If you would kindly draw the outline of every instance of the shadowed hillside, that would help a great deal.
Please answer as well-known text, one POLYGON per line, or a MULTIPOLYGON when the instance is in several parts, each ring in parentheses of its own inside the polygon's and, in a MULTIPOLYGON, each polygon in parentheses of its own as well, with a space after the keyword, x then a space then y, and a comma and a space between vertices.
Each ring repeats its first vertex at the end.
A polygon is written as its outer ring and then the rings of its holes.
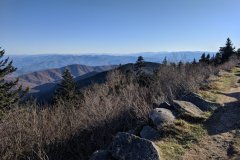
MULTIPOLYGON (((24 79, 23 84, 28 86, 30 82, 31 85, 31 80, 39 79, 39 85, 38 85, 34 83, 35 86, 32 87, 30 92, 29 97, 33 98, 37 98, 38 101, 43 102, 51 100, 58 83, 60 82, 61 76, 62 71, 67 68, 75 66, 75 65, 67 67, 66 67, 59 69, 49 70, 37 72, 35 72, 36 74, 41 76, 43 72, 44 73, 47 72, 51 72, 52 77, 53 75, 59 78, 49 82, 45 75, 44 78, 45 81, 40 80, 37 76, 32 76, 34 77, 31 79, 25 78, 30 76, 33 74, 29 74, 25 77, 20 75, 20 85, 22 81, 22 77, 24 79), (55 74, 53 73, 57 73, 57 75, 55 74)), ((105 71, 115 67, 117 66, 112 66, 92 67, 88 67, 84 66, 85 71, 89 71, 95 69, 95 70, 82 75, 83 76, 74 76, 77 74, 73 74, 78 88, 80 89, 84 88, 93 84, 100 84, 106 82, 107 75, 110 71, 105 71)), ((160 65, 159 63, 147 62, 145 62, 145 67, 143 68, 145 72, 149 74, 153 74, 154 70, 156 70, 160 65)), ((134 64, 127 64, 122 66, 118 67, 121 71, 125 73, 128 72, 133 72, 134 64)), ((75 70, 79 71, 79 68, 76 69, 70 68, 70 72, 74 73, 75 70)), ((49 79, 54 79, 48 74, 49 79)), ((78 71, 77 73, 79 75, 80 75, 78 71)))
POLYGON ((34 88, 34 87, 48 83, 54 83, 62 79, 62 72, 66 69, 68 69, 74 77, 79 77, 79 79, 85 78, 101 72, 115 68, 117 66, 88 66, 76 64, 74 64, 72 65, 67 66, 60 68, 56 68, 50 69, 34 72, 27 74, 19 76, 19 84, 23 85, 23 87, 27 87, 34 88))

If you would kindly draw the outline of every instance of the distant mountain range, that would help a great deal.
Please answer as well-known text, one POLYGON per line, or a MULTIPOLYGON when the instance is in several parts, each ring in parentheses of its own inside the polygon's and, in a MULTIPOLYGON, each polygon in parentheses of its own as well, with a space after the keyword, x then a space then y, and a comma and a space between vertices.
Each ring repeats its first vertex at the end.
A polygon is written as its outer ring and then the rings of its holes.
MULTIPOLYGON (((158 67, 165 57, 166 57, 168 61, 175 62, 183 61, 186 62, 192 61, 195 57, 196 61, 200 58, 203 52, 161 52, 159 53, 146 52, 142 53, 133 54, 125 55, 60 55, 22 55, 15 56, 11 55, 10 57, 13 61, 14 66, 18 68, 17 72, 7 78, 10 80, 15 79, 15 77, 19 77, 19 84, 25 88, 30 87, 30 92, 29 96, 36 98, 40 101, 46 101, 50 100, 58 84, 62 78, 62 73, 65 69, 69 69, 72 75, 73 75, 78 86, 80 88, 90 85, 93 83, 100 83, 105 82, 108 71, 121 65, 120 69, 124 71, 128 70, 132 70, 133 65, 136 61, 138 56, 143 56, 146 62, 145 71, 147 72, 151 72, 158 67)), ((211 54, 215 53, 206 52, 211 54)))
MULTIPOLYGON (((175 62, 180 61, 191 61, 195 58, 197 61, 203 52, 199 51, 194 52, 148 52, 132 54, 124 55, 93 55, 95 54, 89 55, 67 55, 69 54, 61 55, 52 54, 46 55, 10 55, 10 59, 12 59, 14 66, 19 69, 11 76, 17 76, 36 71, 43 70, 51 68, 58 68, 73 64, 80 64, 90 66, 101 66, 125 64, 130 63, 134 63, 139 55, 143 56, 146 61, 153 62, 161 62, 166 57, 170 61, 175 62)), ((215 54, 212 52, 208 52, 206 53, 215 54)))
MULTIPOLYGON (((121 66, 111 65, 113 66, 100 66, 94 67, 82 65, 71 65, 57 69, 50 69, 31 73, 20 76, 19 77, 19 85, 23 85, 25 87, 29 86, 30 88, 30 92, 28 96, 29 97, 36 98, 39 102, 50 101, 57 87, 57 85, 60 81, 62 79, 61 74, 64 69, 69 69, 72 74, 75 78, 75 81, 77 85, 78 89, 88 86, 94 83, 102 83, 106 81, 106 77, 109 71, 117 67, 122 71, 124 72, 133 70, 133 63, 129 63, 121 66)), ((149 62, 145 62, 145 66, 144 69, 146 73, 151 73, 161 65, 158 63, 149 62)))
MULTIPOLYGON (((64 67, 48 69, 39 71, 33 72, 19 76, 19 84, 23 86, 24 88, 28 87, 31 89, 35 87, 40 86, 47 83, 58 83, 62 78, 62 72, 66 69, 68 69, 74 77, 80 80, 81 79, 89 77, 101 72, 109 70, 114 68, 118 66, 111 65, 113 66, 90 66, 75 64, 64 67)), ((16 79, 12 77, 11 77, 7 79, 9 80, 16 79)))

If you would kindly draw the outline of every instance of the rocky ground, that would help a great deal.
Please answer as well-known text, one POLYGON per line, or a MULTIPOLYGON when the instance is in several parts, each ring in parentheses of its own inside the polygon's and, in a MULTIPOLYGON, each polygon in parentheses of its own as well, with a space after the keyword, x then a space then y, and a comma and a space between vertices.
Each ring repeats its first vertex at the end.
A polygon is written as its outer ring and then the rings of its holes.
POLYGON ((236 67, 232 72, 222 72, 221 76, 216 79, 219 86, 218 91, 213 93, 217 97, 216 101, 224 105, 224 106, 216 110, 209 119, 206 123, 206 126, 208 134, 201 139, 198 143, 192 145, 190 149, 185 153, 182 159, 187 160, 205 160, 216 159, 220 160, 231 159, 240 159, 240 82, 240 68, 236 67), (228 82, 231 81, 228 85, 224 86, 224 82, 228 82), (224 80, 221 79, 225 76, 224 80), (219 81, 223 83, 219 84, 219 81))

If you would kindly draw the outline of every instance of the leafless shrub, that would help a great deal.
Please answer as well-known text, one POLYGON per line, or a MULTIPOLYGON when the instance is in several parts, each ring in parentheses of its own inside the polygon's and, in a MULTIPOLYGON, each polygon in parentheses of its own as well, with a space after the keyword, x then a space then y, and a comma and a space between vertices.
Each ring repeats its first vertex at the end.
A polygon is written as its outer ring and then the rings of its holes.
POLYGON ((214 73, 214 67, 208 65, 204 65, 200 64, 196 65, 184 64, 186 65, 178 66, 173 65, 165 66, 161 66, 156 72, 153 83, 152 84, 151 91, 155 91, 154 95, 161 94, 161 97, 164 97, 164 99, 170 101, 176 98, 178 98, 184 94, 185 94, 192 91, 196 91, 199 87, 200 83, 204 81, 209 75, 214 73))
POLYGON ((240 59, 235 55, 231 57, 230 56, 230 60, 219 66, 219 70, 220 69, 228 71, 230 70, 239 63, 240 63, 240 59))

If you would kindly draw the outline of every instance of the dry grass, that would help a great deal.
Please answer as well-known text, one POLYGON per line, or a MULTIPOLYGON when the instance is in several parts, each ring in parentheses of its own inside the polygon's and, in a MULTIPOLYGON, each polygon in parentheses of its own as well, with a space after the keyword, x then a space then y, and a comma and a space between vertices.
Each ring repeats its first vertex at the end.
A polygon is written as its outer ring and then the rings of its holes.
POLYGON ((161 131, 162 135, 164 138, 159 141, 155 142, 157 146, 158 146, 163 159, 168 160, 176 160, 184 154, 187 149, 191 147, 192 144, 197 142, 207 133, 202 124, 192 124, 187 122, 183 120, 177 120, 174 125, 169 126, 165 126, 161 131))
POLYGON ((227 66, 233 67, 230 69, 226 69, 226 66, 220 68, 225 70, 221 70, 217 75, 211 77, 205 85, 199 92, 200 95, 204 98, 213 102, 217 102, 220 103, 223 95, 221 93, 226 91, 230 89, 228 88, 232 88, 236 86, 237 76, 240 72, 240 68, 228 64, 227 66))

